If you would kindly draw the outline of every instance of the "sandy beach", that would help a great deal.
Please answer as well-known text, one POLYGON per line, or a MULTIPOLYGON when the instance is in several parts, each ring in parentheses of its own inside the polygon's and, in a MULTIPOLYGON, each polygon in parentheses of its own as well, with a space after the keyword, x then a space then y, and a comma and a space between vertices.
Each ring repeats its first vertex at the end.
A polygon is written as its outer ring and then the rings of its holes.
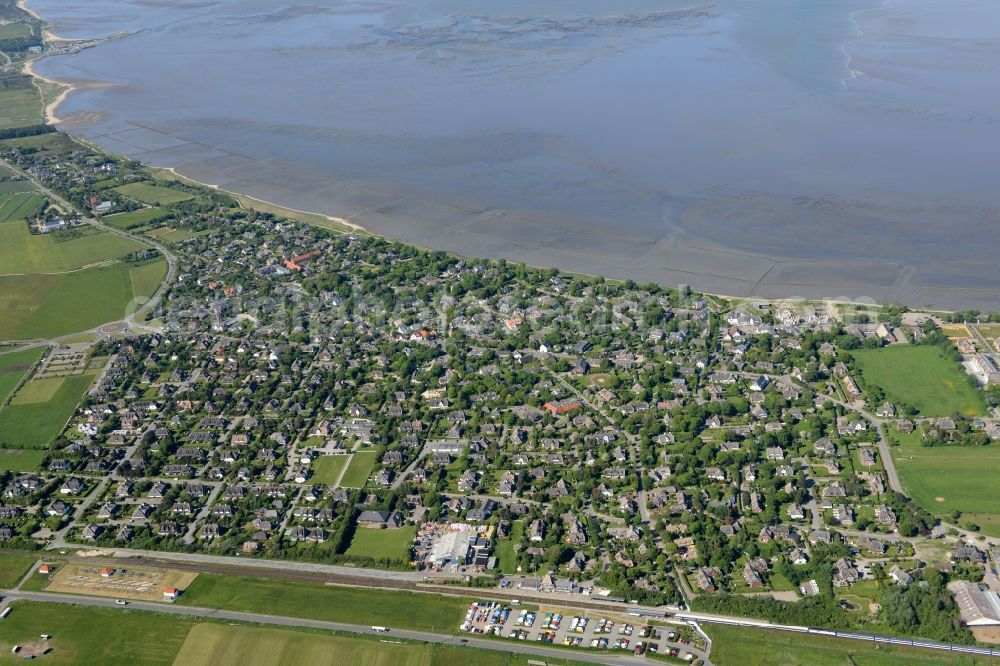
POLYGON ((73 85, 51 79, 38 74, 34 69, 34 60, 30 60, 25 63, 22 71, 36 79, 41 80, 54 85, 60 86, 62 89, 58 96, 46 104, 44 111, 47 124, 55 125, 61 122, 59 118, 56 114, 56 109, 66 98, 69 94, 76 89, 73 85))

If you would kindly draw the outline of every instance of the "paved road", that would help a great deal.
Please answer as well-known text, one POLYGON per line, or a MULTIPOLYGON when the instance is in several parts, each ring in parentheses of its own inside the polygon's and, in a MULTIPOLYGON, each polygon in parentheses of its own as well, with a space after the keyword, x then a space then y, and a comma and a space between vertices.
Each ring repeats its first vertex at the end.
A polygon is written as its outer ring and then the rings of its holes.
MULTIPOLYGON (((255 613, 247 613, 151 602, 130 601, 127 607, 118 606, 113 599, 39 592, 16 591, 2 592, 5 600, 22 600, 119 609, 124 612, 131 609, 183 616, 217 619, 290 627, 301 627, 340 632, 373 634, 370 626, 305 619, 255 613)), ((460 645, 502 652, 557 659, 571 659, 584 662, 614 666, 633 666, 646 660, 631 655, 610 653, 605 654, 579 650, 568 650, 512 641, 500 641, 391 628, 389 632, 376 634, 387 639, 405 639, 432 643, 460 645)), ((58 633, 58 627, 53 627, 51 632, 58 633)))

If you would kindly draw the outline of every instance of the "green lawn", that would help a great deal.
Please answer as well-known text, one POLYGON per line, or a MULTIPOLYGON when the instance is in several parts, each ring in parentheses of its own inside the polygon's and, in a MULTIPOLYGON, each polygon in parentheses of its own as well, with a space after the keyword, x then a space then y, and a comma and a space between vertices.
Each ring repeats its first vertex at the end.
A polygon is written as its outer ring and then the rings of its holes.
POLYGON ((0 588, 10 588, 15 586, 27 573, 36 560, 35 556, 15 554, 0 553, 0 588))
POLYGON ((0 355, 0 407, 4 404, 10 394, 24 378, 27 373, 34 365, 45 351, 44 346, 32 349, 0 355))
POLYGON ((4 647, 0 661, 15 663, 23 661, 10 655, 10 646, 38 640, 41 634, 50 634, 52 651, 40 659, 41 663, 86 665, 117 664, 169 665, 173 663, 195 620, 148 612, 57 604, 18 601, 14 602, 12 612, 0 622, 0 642, 4 647))
POLYGON ((145 245, 124 236, 97 230, 89 226, 41 235, 31 234, 27 224, 22 221, 11 221, 0 224, 0 274, 63 272, 111 259, 116 259, 143 249, 145 245))
POLYGON ((265 611, 270 614, 364 625, 377 625, 445 633, 455 633, 471 599, 410 592, 334 586, 217 575, 201 573, 176 602, 192 606, 251 612, 265 611))
POLYGON ((341 487, 354 488, 360 488, 365 485, 374 465, 376 461, 376 452, 371 450, 361 450, 354 453, 351 461, 345 473, 341 483, 341 487))
POLYGON ((34 450, 26 449, 22 450, 12 449, 0 449, 0 471, 10 471, 19 472, 38 471, 46 452, 42 450, 34 450))
POLYGON ((10 404, 0 411, 0 447, 18 449, 44 449, 55 439, 74 412, 80 400, 94 379, 96 373, 90 372, 81 375, 66 377, 50 401, 25 404, 10 404))
POLYGON ((326 455, 320 457, 312 463, 311 467, 313 472, 313 477, 309 480, 314 483, 330 485, 334 485, 339 478, 342 471, 348 462, 349 456, 345 455, 326 455))
POLYGON ((958 413, 968 416, 987 414, 987 409, 980 392, 973 388, 960 366, 946 357, 939 349, 931 346, 898 345, 879 349, 854 351, 852 355, 860 367, 865 381, 883 389, 890 400, 912 406, 924 417, 943 417, 958 413))
POLYGON ((505 574, 511 574, 516 573, 516 555, 514 549, 517 544, 519 544, 523 531, 523 521, 514 521, 512 524, 510 538, 496 541, 496 551, 501 571, 505 574))
POLYGON ((375 529, 360 527, 356 530, 346 554, 350 556, 377 558, 385 557, 410 561, 410 551, 416 531, 416 526, 404 526, 396 529, 375 529))
POLYGON ((769 666, 779 664, 783 666, 966 666, 996 664, 1000 661, 897 646, 874 645, 866 642, 781 632, 705 624, 704 628, 713 640, 711 659, 718 666, 769 666))
POLYGON ((961 447, 951 446, 925 447, 920 444, 920 433, 901 434, 892 429, 887 435, 901 445, 892 448, 895 465, 907 494, 921 507, 935 514, 945 516, 956 510, 964 514, 960 522, 971 521, 980 525, 984 533, 1000 537, 1000 493, 996 492, 996 478, 1000 471, 1000 444, 981 447, 961 447))
POLYGON ((102 223, 121 229, 132 229, 138 227, 163 219, 171 213, 163 208, 153 207, 135 211, 118 214, 102 218, 102 223))
POLYGON ((154 206, 174 204, 192 199, 193 195, 179 190, 150 184, 145 182, 135 182, 112 189, 117 192, 142 203, 154 206))
POLYGON ((91 268, 66 274, 29 275, 0 277, 0 339, 21 339, 46 338, 86 330, 124 317, 132 297, 149 297, 159 281, 155 277, 157 271, 165 271, 165 261, 161 258, 149 264, 131 267, 119 262, 111 265, 91 268), (153 268, 158 263, 162 268, 153 268))

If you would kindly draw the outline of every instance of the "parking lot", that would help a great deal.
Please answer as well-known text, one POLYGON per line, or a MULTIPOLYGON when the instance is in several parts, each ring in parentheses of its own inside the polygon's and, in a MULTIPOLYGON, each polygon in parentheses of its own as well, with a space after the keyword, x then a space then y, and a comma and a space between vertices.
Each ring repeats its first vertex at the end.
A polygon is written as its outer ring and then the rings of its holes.
POLYGON ((694 659, 682 646, 671 642, 682 639, 670 627, 655 627, 632 621, 638 618, 613 617, 592 612, 576 614, 564 614, 556 611, 520 609, 516 606, 486 601, 471 603, 460 631, 483 635, 493 635, 514 640, 535 641, 547 644, 615 651, 636 655, 659 652, 683 659, 694 659))

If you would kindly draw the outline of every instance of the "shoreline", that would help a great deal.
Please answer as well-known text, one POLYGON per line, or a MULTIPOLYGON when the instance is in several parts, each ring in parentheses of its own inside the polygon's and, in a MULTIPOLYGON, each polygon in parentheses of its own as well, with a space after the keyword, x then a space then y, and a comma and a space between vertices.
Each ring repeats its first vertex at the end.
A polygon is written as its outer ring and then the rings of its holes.
POLYGON ((358 224, 351 222, 346 218, 329 215, 312 211, 297 209, 249 195, 249 194, 227 190, 216 184, 200 181, 189 177, 181 173, 174 167, 157 167, 149 165, 143 165, 150 169, 169 172, 179 180, 185 181, 201 187, 205 187, 236 198, 244 198, 274 208, 301 214, 323 218, 332 223, 345 227, 351 231, 375 237, 376 235, 358 224))
MULTIPOLYGON (((42 81, 61 88, 60 92, 52 101, 46 102, 41 89, 36 85, 44 103, 43 114, 46 124, 55 125, 61 121, 55 112, 57 107, 66 99, 69 94, 78 88, 73 84, 52 79, 38 73, 34 68, 34 63, 46 56, 42 55, 41 57, 28 60, 22 65, 22 73, 30 76, 34 79, 42 81)), ((17 0, 15 4, 17 8, 33 17, 43 25, 41 32, 43 43, 74 41, 68 38, 60 37, 44 26, 48 25, 47 21, 35 11, 28 7, 27 0, 17 0)))
POLYGON ((25 62, 22 68, 22 73, 30 76, 34 79, 43 81, 51 85, 57 86, 61 88, 60 93, 53 99, 46 102, 39 87, 39 92, 42 97, 42 101, 44 105, 43 112, 46 124, 57 125, 63 121, 56 114, 56 109, 68 96, 72 92, 76 91, 79 88, 73 84, 64 82, 49 78, 36 72, 34 68, 34 63, 39 59, 34 59, 25 62))

